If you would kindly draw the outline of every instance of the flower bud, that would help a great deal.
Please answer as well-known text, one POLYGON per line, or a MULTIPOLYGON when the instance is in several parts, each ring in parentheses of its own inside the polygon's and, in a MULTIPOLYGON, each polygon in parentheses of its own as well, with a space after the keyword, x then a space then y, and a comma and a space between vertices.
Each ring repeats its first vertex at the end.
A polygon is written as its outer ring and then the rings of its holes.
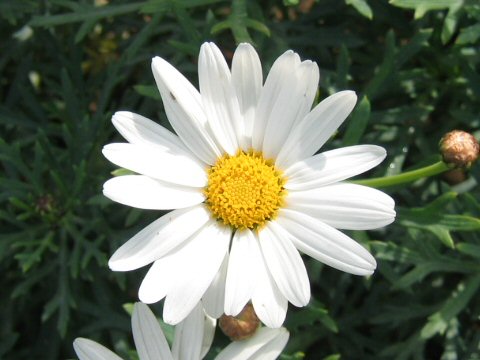
POLYGON ((466 132, 459 130, 454 130, 444 135, 440 141, 439 146, 445 163, 457 168, 469 168, 477 159, 479 155, 480 147, 474 136, 466 132))
POLYGON ((55 201, 52 195, 48 194, 47 194, 38 198, 36 204, 36 209, 40 214, 44 214, 51 213, 54 209, 55 201))
POLYGON ((236 316, 230 316, 223 314, 220 318, 219 322, 219 326, 225 335, 229 337, 233 341, 248 339, 254 335, 260 324, 260 322, 255 312, 251 303, 248 303, 240 313, 236 316))
POLYGON ((461 183, 467 179, 467 175, 465 170, 461 168, 457 168, 446 171, 442 175, 443 179, 449 184, 452 185, 456 185, 460 183, 461 183))

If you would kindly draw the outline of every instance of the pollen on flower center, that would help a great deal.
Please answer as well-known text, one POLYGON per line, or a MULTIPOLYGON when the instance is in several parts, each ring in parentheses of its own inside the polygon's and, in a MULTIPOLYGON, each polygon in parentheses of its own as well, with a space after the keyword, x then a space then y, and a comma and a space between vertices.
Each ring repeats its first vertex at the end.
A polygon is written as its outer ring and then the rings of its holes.
POLYGON ((235 156, 225 155, 218 159, 216 163, 208 171, 208 184, 204 191, 206 198, 206 204, 215 217, 226 224, 235 228, 248 228, 252 229, 263 226, 268 221, 275 217, 283 202, 286 191, 283 186, 286 182, 280 171, 275 168, 272 161, 264 159, 261 153, 250 151, 246 153, 239 151, 235 156))

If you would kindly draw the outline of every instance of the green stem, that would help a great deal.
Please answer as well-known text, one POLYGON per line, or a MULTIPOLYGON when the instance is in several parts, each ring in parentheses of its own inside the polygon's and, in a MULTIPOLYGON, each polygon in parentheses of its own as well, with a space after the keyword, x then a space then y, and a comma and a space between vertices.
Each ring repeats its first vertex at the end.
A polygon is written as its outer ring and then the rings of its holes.
POLYGON ((395 175, 390 176, 354 181, 351 182, 353 183, 373 187, 380 188, 402 184, 407 183, 423 178, 435 175, 451 169, 447 164, 442 161, 433 164, 425 167, 395 175))

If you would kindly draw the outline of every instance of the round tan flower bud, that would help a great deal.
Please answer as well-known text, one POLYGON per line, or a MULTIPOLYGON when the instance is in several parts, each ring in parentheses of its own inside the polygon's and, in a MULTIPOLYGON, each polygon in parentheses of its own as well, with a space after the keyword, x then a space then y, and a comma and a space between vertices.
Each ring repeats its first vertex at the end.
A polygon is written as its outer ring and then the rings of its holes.
POLYGON ((236 316, 228 316, 224 314, 220 318, 219 322, 219 326, 225 335, 229 337, 233 341, 235 341, 247 339, 253 336, 260 325, 260 321, 257 316, 255 312, 251 303, 248 303, 240 313, 236 316))
POLYGON ((444 135, 440 141, 440 150, 442 154, 444 162, 458 168, 469 168, 477 159, 479 155, 480 147, 478 142, 473 135, 461 130, 454 130, 444 135))

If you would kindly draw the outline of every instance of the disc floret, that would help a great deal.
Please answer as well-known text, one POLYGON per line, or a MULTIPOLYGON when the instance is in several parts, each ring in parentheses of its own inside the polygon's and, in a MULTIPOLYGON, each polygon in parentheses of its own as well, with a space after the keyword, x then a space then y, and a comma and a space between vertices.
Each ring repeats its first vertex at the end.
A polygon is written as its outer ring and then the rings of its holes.
POLYGON ((268 221, 274 218, 279 210, 283 205, 286 190, 284 189, 285 179, 282 175, 282 172, 275 168, 273 161, 264 159, 262 153, 251 151, 247 152, 239 151, 235 156, 225 155, 219 158, 215 164, 208 171, 208 184, 204 191, 206 196, 206 204, 214 216, 225 224, 234 228, 245 228, 254 229, 262 226, 268 221))

